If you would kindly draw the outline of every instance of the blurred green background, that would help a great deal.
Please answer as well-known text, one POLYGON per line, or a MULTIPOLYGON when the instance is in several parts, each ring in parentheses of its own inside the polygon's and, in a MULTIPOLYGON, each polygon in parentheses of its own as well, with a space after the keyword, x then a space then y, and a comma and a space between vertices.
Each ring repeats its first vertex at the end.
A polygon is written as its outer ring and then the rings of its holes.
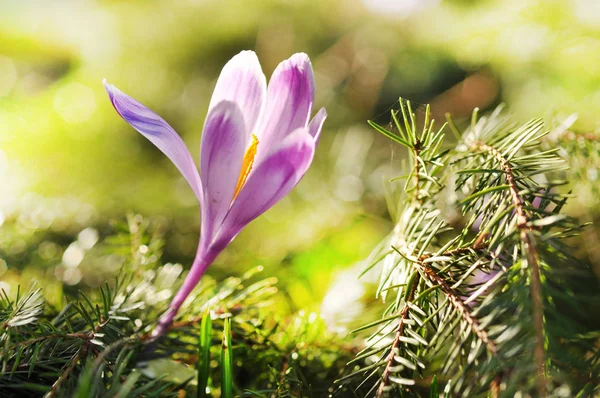
MULTIPOLYGON (((430 102, 437 121, 450 111, 457 119, 468 117, 475 106, 487 110, 504 101, 518 120, 544 116, 553 128, 575 112, 578 116, 573 130, 594 134, 600 126, 600 2, 593 0, 453 0, 270 0, 6 1, 0 1, 0 286, 14 293, 17 284, 39 280, 50 299, 58 304, 64 291, 96 286, 118 273, 121 262, 105 238, 116 233, 122 224, 131 228, 148 220, 150 233, 159 234, 164 243, 163 262, 179 262, 188 268, 196 248, 199 228, 198 206, 191 190, 166 157, 116 115, 102 87, 103 77, 163 116, 182 136, 194 157, 198 157, 202 126, 214 84, 225 61, 243 49, 255 49, 268 78, 278 63, 298 51, 309 53, 316 74, 317 94, 315 107, 325 106, 329 114, 313 167, 292 194, 245 229, 208 272, 217 278, 240 273, 259 264, 280 279, 284 308, 317 310, 337 277, 348 286, 357 265, 392 228, 385 200, 385 180, 400 174, 403 153, 366 126, 367 118, 386 124, 399 96, 421 104, 430 102)), ((580 159, 570 179, 576 197, 568 211, 588 222, 598 217, 597 170, 600 166, 597 154, 580 159)), ((600 267, 598 230, 592 227, 587 230, 580 254, 600 267)), ((334 317, 341 300, 329 295, 324 312, 334 317)), ((342 288, 341 303, 347 298, 342 288)))

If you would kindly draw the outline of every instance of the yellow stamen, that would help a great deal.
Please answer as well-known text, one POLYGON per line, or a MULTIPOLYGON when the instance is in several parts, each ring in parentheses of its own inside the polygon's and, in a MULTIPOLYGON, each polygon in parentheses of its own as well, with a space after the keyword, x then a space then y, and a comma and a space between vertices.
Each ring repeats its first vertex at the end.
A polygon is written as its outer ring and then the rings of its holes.
POLYGON ((244 156, 240 173, 236 186, 233 197, 234 200, 238 195, 245 183, 252 169, 256 154, 257 150, 257 147, 259 143, 258 139, 255 134, 252 134, 252 141, 250 145, 246 151, 244 156))

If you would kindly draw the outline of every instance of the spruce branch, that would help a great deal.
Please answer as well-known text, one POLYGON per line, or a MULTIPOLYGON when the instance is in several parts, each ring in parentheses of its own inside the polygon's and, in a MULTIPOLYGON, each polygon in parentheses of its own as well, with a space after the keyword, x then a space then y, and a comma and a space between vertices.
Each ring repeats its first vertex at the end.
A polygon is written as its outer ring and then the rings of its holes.
MULTIPOLYGON (((421 170, 422 159, 421 154, 422 145, 415 127, 415 120, 409 101, 406 108, 401 103, 401 110, 405 123, 407 142, 412 143, 409 146, 413 160, 413 170, 412 170, 414 185, 412 189, 414 189, 411 206, 417 208, 421 205, 420 188, 421 175, 425 174, 425 169, 421 170), (407 123, 410 117, 411 124, 407 123), (407 110, 410 116, 407 118, 407 110)), ((392 367, 393 367, 399 344, 402 337, 406 321, 408 318, 411 308, 410 304, 414 298, 415 292, 420 281, 420 275, 415 273, 415 278, 412 282, 412 286, 409 291, 405 299, 404 307, 400 311, 397 329, 390 347, 389 353, 385 360, 386 364, 381 377, 377 391, 377 398, 382 397, 385 392, 389 382, 392 367)), ((392 116, 399 131, 403 131, 401 125, 396 117, 396 113, 392 112, 392 116)), ((426 129, 429 122, 429 116, 430 108, 427 106, 425 120, 424 124, 426 129)))
POLYGON ((82 357, 86 357, 89 345, 86 341, 82 345, 72 358, 65 369, 60 376, 52 385, 50 391, 43 397, 48 398, 52 398, 56 396, 65 380, 67 380, 75 368, 75 367, 82 357))
POLYGON ((542 290, 537 251, 531 234, 532 228, 529 222, 530 220, 526 213, 523 200, 516 185, 514 173, 509 161, 495 148, 477 140, 474 145, 473 149, 484 151, 493 157, 499 164, 504 173, 510 192, 513 205, 517 215, 517 226, 520 231, 520 238, 523 243, 527 258, 527 262, 531 269, 530 275, 531 279, 531 290, 533 305, 533 315, 536 340, 534 355, 537 371, 536 383, 538 396, 542 397, 546 395, 545 354, 544 316, 542 290))
POLYGON ((12 351, 22 346, 28 346, 40 342, 47 340, 58 339, 70 339, 83 340, 85 341, 93 339, 93 336, 87 333, 68 333, 64 334, 50 334, 34 338, 16 343, 9 347, 8 351, 12 351))
MULTIPOLYGON (((482 117, 475 110, 470 124, 463 133, 450 118, 447 124, 460 139, 455 147, 440 152, 443 133, 426 127, 417 132, 410 105, 401 100, 399 112, 392 112, 394 132, 371 122, 375 129, 408 149, 410 170, 404 173, 406 180, 398 209, 390 213, 398 215, 394 230, 368 259, 365 273, 381 267, 377 296, 390 301, 379 320, 370 322, 356 330, 376 329, 365 341, 365 347, 350 364, 365 363, 342 378, 341 382, 363 375, 359 389, 370 379, 377 376, 377 382, 365 396, 403 395, 425 396, 424 379, 433 376, 457 396, 511 396, 517 393, 544 396, 549 388, 559 388, 558 380, 565 380, 566 375, 598 368, 598 354, 574 333, 577 328, 563 308, 578 308, 577 299, 569 293, 568 282, 561 274, 576 269, 583 274, 588 271, 574 260, 561 240, 576 235, 582 226, 561 212, 570 194, 561 193, 562 180, 556 179, 567 169, 556 148, 544 149, 543 144, 546 133, 542 119, 534 119, 519 126, 511 121, 501 107, 482 117), (567 351, 558 348, 562 343, 588 353, 585 360, 576 359, 567 351), (577 370, 569 369, 567 363, 578 363, 577 370)), ((574 388, 584 391, 589 379, 578 376, 570 380, 574 388)))
POLYGON ((388 385, 392 366, 394 365, 394 361, 400 340, 403 335, 403 330, 411 308, 409 304, 413 300, 416 289, 419 282, 420 276, 417 275, 409 292, 403 308, 400 312, 398 326, 393 340, 390 347, 391 347, 389 354, 385 360, 386 364, 382 374, 377 392, 377 398, 382 397, 386 390, 386 386, 388 385))
POLYGON ((490 398, 497 398, 500 396, 501 388, 500 383, 501 385, 502 378, 499 374, 491 381, 490 386, 490 398))
MULTIPOLYGON (((448 258, 470 252, 484 249, 486 245, 476 240, 473 246, 457 248, 436 254, 432 253, 421 254, 413 263, 415 271, 419 271, 416 276, 408 295, 405 301, 405 305, 400 314, 400 318, 397 332, 392 345, 392 349, 387 359, 388 363, 381 378, 381 383, 378 391, 379 397, 383 394, 385 386, 389 377, 389 369, 393 362, 393 355, 401 338, 404 325, 410 311, 413 299, 422 275, 430 281, 434 287, 439 286, 449 301, 456 309, 460 315, 469 325, 473 331, 486 345, 491 354, 497 354, 497 349, 493 341, 490 340, 486 331, 481 328, 476 318, 472 315, 471 311, 464 303, 456 291, 447 284, 445 280, 441 277, 429 266, 424 261, 435 257, 448 258)), ((402 255, 408 258, 410 255, 402 255)))
POLYGON ((596 142, 600 141, 600 136, 598 133, 586 132, 580 133, 568 130, 566 130, 550 141, 563 141, 561 140, 570 141, 579 141, 581 140, 589 142, 596 142))
POLYGON ((421 261, 417 263, 429 280, 438 285, 441 286, 441 289, 448 298, 450 302, 469 325, 473 331, 479 338, 479 339, 485 343, 490 353, 495 354, 497 353, 497 349, 494 343, 489 337, 487 332, 481 328, 477 319, 472 314, 470 309, 465 305, 463 301, 453 289, 447 284, 445 280, 438 275, 438 274, 421 261))

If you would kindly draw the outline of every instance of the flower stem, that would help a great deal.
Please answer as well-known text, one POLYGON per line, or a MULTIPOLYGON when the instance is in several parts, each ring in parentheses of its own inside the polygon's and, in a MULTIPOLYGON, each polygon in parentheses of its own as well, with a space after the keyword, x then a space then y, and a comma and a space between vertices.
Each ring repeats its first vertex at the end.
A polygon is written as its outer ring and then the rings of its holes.
POLYGON ((171 325, 174 318, 185 300, 190 294, 196 286, 207 269, 219 253, 219 251, 209 249, 205 252, 198 252, 190 270, 183 283, 171 302, 168 309, 162 314, 157 325, 152 332, 151 337, 154 338, 158 338, 164 335, 171 325))

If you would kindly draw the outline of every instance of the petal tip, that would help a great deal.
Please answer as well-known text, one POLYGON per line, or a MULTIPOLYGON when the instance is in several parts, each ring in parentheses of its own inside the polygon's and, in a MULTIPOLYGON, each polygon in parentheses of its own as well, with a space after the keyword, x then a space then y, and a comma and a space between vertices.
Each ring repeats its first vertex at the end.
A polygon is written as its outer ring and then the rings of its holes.
POLYGON ((113 84, 108 83, 107 78, 103 79, 103 85, 112 103, 116 109, 117 105, 114 100, 116 100, 118 95, 121 94, 120 90, 116 88, 113 84))
POLYGON ((121 117, 125 118, 122 111, 123 93, 117 88, 112 84, 108 83, 107 79, 103 79, 103 85, 108 95, 110 101, 114 108, 121 117))
POLYGON ((314 81, 312 64, 309 57, 306 53, 295 53, 289 58, 281 63, 284 69, 291 70, 296 70, 305 75, 310 76, 314 81))
POLYGON ((306 74, 312 77, 313 71, 312 64, 309 57, 306 53, 301 52, 294 54, 287 59, 283 61, 279 64, 278 68, 283 68, 283 70, 296 70, 303 74, 308 73, 306 74))
POLYGON ((315 145, 317 145, 319 141, 323 125, 328 115, 327 114, 326 110, 323 106, 313 118, 309 124, 308 128, 310 134, 314 139, 315 145))
POLYGON ((102 81, 102 83, 105 89, 109 94, 114 91, 115 88, 114 85, 110 84, 106 78, 105 77, 102 81))
POLYGON ((227 62, 226 67, 228 63, 229 64, 237 65, 238 64, 243 65, 247 67, 251 65, 255 67, 258 65, 260 69, 260 63, 257 55, 254 51, 250 50, 243 50, 234 56, 227 62))
POLYGON ((112 90, 111 83, 110 85, 105 77, 102 81, 102 83, 104 87, 109 95, 112 90))
POLYGON ((112 84, 108 83, 107 79, 105 77, 103 80, 103 84, 104 88, 107 93, 110 100, 112 104, 115 109, 120 115, 120 113, 117 108, 117 104, 115 102, 115 92, 116 88, 112 84))
POLYGON ((247 57, 258 58, 256 53, 252 50, 242 50, 236 55, 238 56, 247 57))
POLYGON ((290 58, 290 60, 294 61, 296 63, 311 63, 309 56, 306 53, 302 52, 301 52, 293 54, 290 58))

